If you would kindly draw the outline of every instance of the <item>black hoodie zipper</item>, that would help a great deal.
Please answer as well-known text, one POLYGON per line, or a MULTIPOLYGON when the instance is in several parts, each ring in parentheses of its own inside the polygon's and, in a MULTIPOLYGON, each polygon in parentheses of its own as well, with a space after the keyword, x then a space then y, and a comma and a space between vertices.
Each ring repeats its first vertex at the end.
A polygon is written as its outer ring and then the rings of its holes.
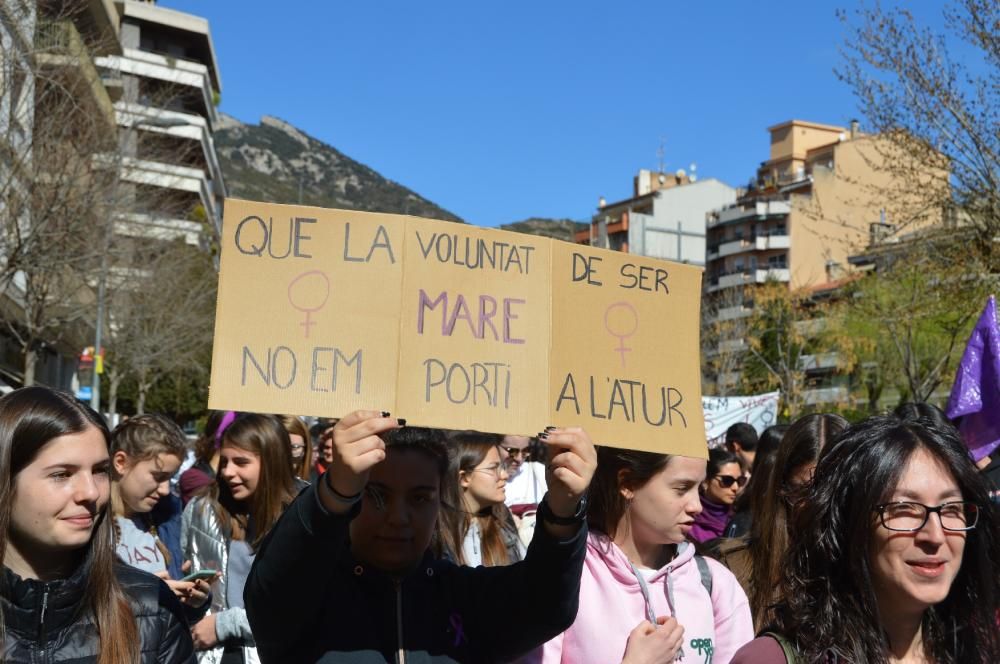
POLYGON ((44 661, 45 657, 46 645, 45 619, 48 606, 48 600, 50 589, 48 583, 44 583, 43 588, 41 606, 38 629, 38 643, 44 661))
POLYGON ((406 656, 404 644, 402 601, 402 583, 399 579, 393 581, 396 598, 396 614, 397 642, 398 646, 397 651, 397 664, 405 664, 406 660, 406 656))

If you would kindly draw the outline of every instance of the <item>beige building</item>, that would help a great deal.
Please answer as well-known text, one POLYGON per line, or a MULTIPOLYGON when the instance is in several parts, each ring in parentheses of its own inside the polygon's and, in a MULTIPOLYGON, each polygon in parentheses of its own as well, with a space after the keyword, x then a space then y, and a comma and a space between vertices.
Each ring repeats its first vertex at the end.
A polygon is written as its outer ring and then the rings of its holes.
MULTIPOLYGON (((888 144, 877 136, 861 134, 855 121, 847 128, 792 119, 770 127, 770 155, 734 204, 711 212, 708 219, 705 287, 706 297, 705 317, 708 324, 730 322, 731 333, 705 352, 709 354, 740 353, 748 347, 740 332, 740 320, 752 315, 754 286, 770 281, 786 282, 791 289, 820 290, 847 275, 849 257, 867 245, 873 236, 913 230, 942 220, 942 211, 919 209, 907 204, 906 188, 913 183, 897 182, 895 176, 883 168, 888 144)), ((729 387, 739 380, 738 364, 730 363, 730 369, 716 376, 717 384, 729 387)), ((816 366, 816 371, 832 368, 816 366)))

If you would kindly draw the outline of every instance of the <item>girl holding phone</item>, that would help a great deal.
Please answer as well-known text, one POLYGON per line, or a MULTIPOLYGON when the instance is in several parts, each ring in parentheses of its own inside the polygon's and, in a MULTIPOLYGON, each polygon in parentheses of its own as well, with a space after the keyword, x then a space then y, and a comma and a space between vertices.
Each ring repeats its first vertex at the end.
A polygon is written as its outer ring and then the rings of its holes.
POLYGON ((112 539, 110 434, 101 416, 66 394, 38 386, 13 391, 0 399, 0 524, 0 555, 3 563, 0 601, 3 623, 3 651, 5 661, 67 661, 112 664, 194 663, 193 647, 180 604, 158 579, 119 561, 111 544, 112 539))
POLYGON ((256 414, 241 414, 226 428, 221 441, 218 478, 201 496, 192 500, 184 510, 182 526, 182 550, 197 570, 219 570, 222 574, 215 588, 209 613, 191 629, 200 662, 233 664, 259 662, 243 602, 243 588, 258 547, 281 513, 296 495, 298 486, 293 475, 288 434, 278 417, 256 414))
POLYGON ((210 592, 210 582, 215 576, 210 572, 199 580, 189 580, 182 578, 191 571, 191 563, 183 561, 180 538, 182 508, 180 499, 170 493, 170 479, 177 471, 185 454, 185 441, 183 433, 175 423, 162 416, 148 414, 130 418, 119 425, 112 434, 112 476, 111 499, 114 521, 114 540, 118 557, 131 565, 161 577, 188 609, 188 617, 194 621, 202 617, 210 592))

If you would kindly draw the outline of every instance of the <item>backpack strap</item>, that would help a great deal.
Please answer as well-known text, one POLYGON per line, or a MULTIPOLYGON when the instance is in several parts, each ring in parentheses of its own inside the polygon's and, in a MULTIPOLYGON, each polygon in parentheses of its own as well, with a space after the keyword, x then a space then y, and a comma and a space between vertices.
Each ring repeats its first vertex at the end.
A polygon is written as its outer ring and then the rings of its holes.
POLYGON ((698 568, 702 584, 711 599, 713 587, 713 578, 708 564, 704 557, 700 555, 695 555, 694 558, 698 568))
POLYGON ((761 636, 771 637, 778 642, 784 654, 787 664, 796 664, 796 656, 794 647, 789 640, 777 632, 771 631, 766 631, 761 634, 761 636))

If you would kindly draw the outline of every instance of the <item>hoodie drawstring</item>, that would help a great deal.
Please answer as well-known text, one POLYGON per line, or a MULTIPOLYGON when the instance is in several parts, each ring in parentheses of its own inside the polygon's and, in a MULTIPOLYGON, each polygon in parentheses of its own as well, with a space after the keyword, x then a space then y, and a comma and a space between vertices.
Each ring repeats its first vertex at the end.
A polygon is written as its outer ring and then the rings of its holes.
MULTIPOLYGON (((657 617, 653 609, 651 601, 647 582, 641 573, 630 560, 629 565, 639 584, 646 608, 647 618, 654 626, 657 626, 657 617)), ((677 614, 674 601, 674 585, 671 566, 668 566, 665 574, 668 606, 672 617, 676 617, 677 614)), ((683 647, 677 651, 676 659, 683 659, 684 653, 683 647)))

